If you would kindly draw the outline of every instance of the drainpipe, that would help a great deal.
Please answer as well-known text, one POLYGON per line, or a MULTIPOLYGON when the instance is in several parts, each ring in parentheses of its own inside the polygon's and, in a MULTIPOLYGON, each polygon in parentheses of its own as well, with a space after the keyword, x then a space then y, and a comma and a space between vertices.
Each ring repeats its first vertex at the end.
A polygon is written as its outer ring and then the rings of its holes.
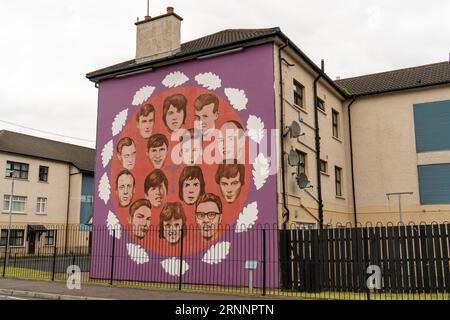
POLYGON ((356 201, 355 189, 354 170, 354 164, 352 136, 351 115, 351 107, 356 101, 357 96, 354 96, 351 102, 348 107, 348 120, 349 130, 350 150, 351 170, 352 191, 353 197, 354 218, 355 227, 356 227, 358 222, 357 218, 356 201))
POLYGON ((319 223, 319 228, 323 230, 323 219, 324 221, 323 212, 323 207, 322 188, 321 181, 320 162, 321 158, 320 157, 320 131, 319 127, 318 102, 318 96, 317 83, 322 77, 324 70, 324 62, 322 59, 322 71, 315 79, 313 84, 314 92, 314 105, 315 127, 315 140, 316 158, 317 180, 318 203, 319 223))
POLYGON ((287 206, 286 197, 286 180, 285 176, 286 174, 285 163, 284 156, 285 158, 284 141, 284 136, 283 134, 285 126, 284 125, 284 102, 283 85, 282 62, 282 52, 289 44, 289 40, 286 40, 286 43, 279 48, 278 57, 279 67, 280 89, 280 128, 281 132, 280 136, 281 142, 280 140, 281 146, 281 164, 282 186, 282 190, 283 212, 283 223, 282 228, 286 231, 288 222, 289 222, 290 212, 287 206))

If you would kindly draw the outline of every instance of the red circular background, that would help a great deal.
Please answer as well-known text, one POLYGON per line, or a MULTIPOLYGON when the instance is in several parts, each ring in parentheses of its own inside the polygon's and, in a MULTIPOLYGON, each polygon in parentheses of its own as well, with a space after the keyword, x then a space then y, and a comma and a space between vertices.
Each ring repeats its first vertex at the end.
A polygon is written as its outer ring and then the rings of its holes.
MULTIPOLYGON (((217 241, 226 229, 236 222, 238 216, 242 209, 246 199, 251 181, 251 166, 248 162, 248 148, 246 147, 245 181, 239 196, 235 202, 231 204, 226 202, 215 180, 215 174, 219 164, 203 164, 198 165, 202 170, 205 182, 205 192, 219 196, 222 202, 223 212, 221 224, 218 237, 211 241, 204 241, 196 227, 195 216, 195 205, 186 205, 179 197, 178 179, 185 165, 173 165, 171 158, 171 152, 177 142, 171 141, 171 136, 162 119, 164 98, 174 94, 183 94, 187 99, 187 114, 185 124, 181 127, 187 129, 194 127, 194 101, 200 94, 209 93, 214 93, 198 87, 178 87, 180 88, 169 89, 148 99, 145 103, 151 103, 155 108, 155 121, 152 134, 160 133, 165 135, 169 141, 169 149, 165 163, 162 169, 169 182, 167 193, 166 202, 180 202, 184 209, 187 220, 187 231, 183 241, 183 254, 190 254, 195 253, 210 246, 217 241)), ((180 255, 180 244, 170 246, 165 239, 159 239, 159 216, 162 208, 152 208, 151 228, 143 240, 136 239, 129 231, 130 227, 128 221, 129 207, 121 208, 119 204, 116 192, 116 175, 123 169, 118 159, 114 147, 114 155, 112 163, 112 196, 115 209, 120 222, 134 239, 136 243, 153 252, 166 256, 180 255)), ((135 178, 135 192, 131 203, 139 199, 144 199, 144 181, 148 174, 154 170, 153 166, 146 155, 147 141, 140 136, 136 124, 136 115, 140 107, 129 113, 128 120, 116 143, 123 137, 130 137, 136 145, 136 163, 132 172, 135 178)), ((224 122, 232 120, 238 121, 245 129, 245 126, 240 117, 224 98, 216 95, 219 100, 219 116, 216 122, 216 128, 220 129, 224 122)), ((208 145, 214 141, 203 141, 203 152, 208 145)), ((248 138, 246 138, 246 146, 248 145, 248 138)))

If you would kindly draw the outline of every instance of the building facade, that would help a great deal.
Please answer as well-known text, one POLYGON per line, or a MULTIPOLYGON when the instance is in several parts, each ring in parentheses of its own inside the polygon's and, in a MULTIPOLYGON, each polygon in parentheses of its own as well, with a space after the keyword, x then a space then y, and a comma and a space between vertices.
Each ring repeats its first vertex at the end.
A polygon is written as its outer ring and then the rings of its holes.
MULTIPOLYGON (((186 282, 199 283, 203 273, 215 272, 225 263, 239 271, 243 266, 234 266, 232 261, 261 261, 257 228, 311 228, 372 223, 442 222, 450 218, 448 123, 450 119, 450 68, 447 62, 438 64, 334 81, 327 76, 323 67, 316 66, 279 28, 226 30, 185 43, 180 43, 181 18, 169 7, 166 14, 137 22, 137 46, 135 59, 89 73, 86 77, 99 87, 99 110, 97 132, 94 226, 109 227, 109 234, 98 234, 94 240, 99 246, 97 251, 116 249, 125 260, 117 276, 122 279, 175 281, 182 274, 186 282), (173 138, 173 133, 181 129, 201 138, 200 149, 210 152, 211 132, 233 127, 244 132, 246 162, 240 166, 236 161, 239 153, 233 153, 231 165, 224 162, 229 150, 217 149, 221 164, 176 162, 172 156, 198 150, 194 147, 183 148, 184 139, 173 138), (206 213, 201 214, 204 201, 209 202, 212 222, 235 227, 232 238, 205 225, 206 213), (185 183, 190 180, 198 182, 192 197, 184 196, 185 183), (183 241, 186 226, 197 227, 190 235, 199 238, 198 242, 183 241), (246 249, 233 247, 234 237, 248 237, 246 249), (170 228, 178 220, 178 230, 153 234, 148 230, 170 228), (161 273, 149 275, 142 271, 148 267, 161 269, 161 273), (140 222, 135 220, 135 213, 142 210, 140 222), (179 250, 186 255, 184 260, 179 258, 179 250), (192 264, 188 261, 203 261, 201 265, 192 264), (208 239, 205 229, 214 235, 208 239), (181 150, 175 150, 181 141, 181 150), (135 272, 130 274, 130 264, 135 272)), ((101 267, 105 263, 98 253, 93 275, 100 278, 107 276, 108 270, 101 267)), ((273 249, 269 258, 277 262, 277 250, 273 249)), ((268 245, 277 248, 278 242, 274 237, 268 245)), ((278 279, 270 279, 270 286, 277 286, 278 279)), ((214 139, 226 140, 220 135, 214 139)))
POLYGON ((95 155, 95 150, 49 140, 3 130, 0 133, 0 169, 3 173, 0 191, 3 201, 0 218, 1 234, 1 245, 4 249, 7 239, 10 214, 11 211, 11 227, 10 242, 13 253, 39 254, 53 251, 56 243, 59 248, 65 246, 72 236, 70 230, 75 235, 75 226, 85 227, 86 233, 77 237, 85 238, 87 246, 89 242, 89 228, 93 205, 93 166, 95 155), (13 199, 11 204, 11 195, 13 191, 13 199), (14 179, 10 176, 14 171, 14 179))

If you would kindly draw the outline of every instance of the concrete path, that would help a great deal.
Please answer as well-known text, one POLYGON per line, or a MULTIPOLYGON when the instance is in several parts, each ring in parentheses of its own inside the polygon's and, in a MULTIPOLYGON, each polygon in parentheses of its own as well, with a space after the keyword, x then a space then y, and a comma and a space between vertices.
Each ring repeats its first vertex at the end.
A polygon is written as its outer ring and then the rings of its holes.
POLYGON ((54 299, 61 300, 65 299, 74 300, 96 300, 105 299, 128 300, 247 300, 264 299, 259 297, 230 295, 207 293, 196 293, 171 290, 137 289, 139 288, 126 288, 111 286, 92 285, 82 284, 80 290, 69 290, 64 282, 39 281, 31 280, 23 280, 4 278, 0 278, 0 295, 7 296, 43 299, 54 299))

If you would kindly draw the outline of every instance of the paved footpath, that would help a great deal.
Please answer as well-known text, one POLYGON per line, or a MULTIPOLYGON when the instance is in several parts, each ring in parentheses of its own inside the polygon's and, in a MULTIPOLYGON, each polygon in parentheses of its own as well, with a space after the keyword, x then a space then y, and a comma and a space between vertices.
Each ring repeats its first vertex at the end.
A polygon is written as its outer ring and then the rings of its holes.
POLYGON ((128 288, 110 286, 92 285, 82 284, 80 290, 71 290, 67 288, 66 283, 62 282, 41 281, 0 278, 0 295, 9 296, 35 298, 39 299, 76 300, 93 300, 104 299, 127 300, 242 300, 255 299, 259 300, 264 298, 260 297, 229 295, 209 293, 197 293, 172 290, 158 290, 150 289, 128 288))

